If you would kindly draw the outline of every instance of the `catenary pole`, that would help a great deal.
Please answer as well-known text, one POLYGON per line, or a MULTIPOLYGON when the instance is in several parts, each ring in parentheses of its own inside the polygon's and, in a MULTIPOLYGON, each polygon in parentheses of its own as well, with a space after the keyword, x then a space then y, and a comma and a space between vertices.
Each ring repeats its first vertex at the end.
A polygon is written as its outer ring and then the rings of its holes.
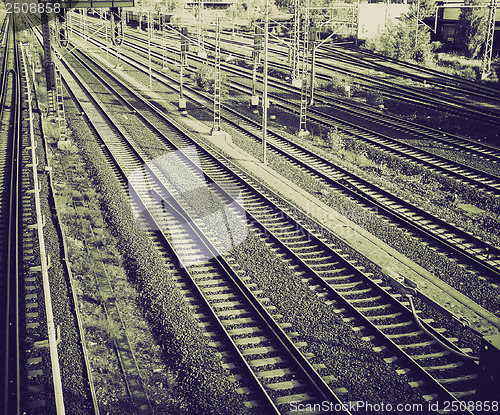
POLYGON ((263 104, 262 127, 262 132, 263 136, 262 140, 263 152, 263 163, 267 165, 267 126, 268 104, 268 51, 269 29, 269 0, 266 0, 265 9, 264 41, 264 56, 263 79, 263 104))

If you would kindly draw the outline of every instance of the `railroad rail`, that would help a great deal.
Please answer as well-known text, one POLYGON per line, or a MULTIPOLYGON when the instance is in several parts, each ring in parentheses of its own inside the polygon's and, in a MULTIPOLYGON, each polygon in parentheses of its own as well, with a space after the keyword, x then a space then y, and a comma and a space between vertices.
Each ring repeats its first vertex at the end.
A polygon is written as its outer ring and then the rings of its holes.
MULTIPOLYGON (((485 122, 486 121, 496 125, 500 123, 500 116, 499 112, 487 106, 478 107, 464 100, 458 99, 451 94, 440 94, 435 91, 431 93, 422 88, 416 88, 393 84, 388 84, 387 80, 377 79, 372 76, 366 75, 351 69, 347 69, 338 62, 331 60, 331 55, 325 53, 322 58, 329 62, 316 61, 317 68, 340 73, 353 77, 363 85, 377 88, 377 92, 390 98, 397 98, 397 99, 443 111, 444 110, 452 114, 463 116, 464 114, 471 118, 485 122)), ((285 72, 289 71, 289 65, 277 62, 270 62, 271 67, 277 68, 285 72)), ((235 44, 249 48, 251 47, 250 43, 226 39, 226 43, 235 44)), ((273 49, 274 53, 283 57, 287 56, 288 52, 282 49, 273 49)), ((231 55, 246 59, 249 54, 238 53, 231 50, 231 55)), ((331 76, 317 72, 317 78, 329 81, 331 76)), ((342 59, 345 60, 351 58, 342 53, 342 59)), ((211 44, 207 49, 214 48, 211 44)), ((498 94, 495 99, 499 99, 498 94)))
POLYGON ((2 349, 2 358, 5 370, 1 380, 4 386, 2 412, 8 414, 28 411, 33 414, 52 413, 64 414, 64 406, 55 327, 53 318, 48 273, 50 259, 46 253, 43 230, 44 220, 41 210, 36 143, 33 127, 33 113, 31 105, 31 93, 24 52, 16 38, 15 22, 10 18, 6 40, 7 53, 5 57, 2 105, 3 146, 6 151, 3 166, 5 175, 2 180, 7 182, 2 201, 8 233, 6 252, 2 249, 6 265, 5 271, 5 292, 5 310, 2 314, 2 322, 5 326, 5 345, 2 349))
MULTIPOLYGON (((292 401, 307 402, 319 402, 323 399, 340 403, 336 396, 308 361, 301 353, 280 326, 269 314, 252 292, 245 285, 229 263, 224 259, 206 236, 197 227, 156 176, 162 176, 152 167, 151 177, 142 170, 147 163, 144 151, 132 144, 130 135, 114 122, 108 111, 94 97, 93 104, 97 106, 107 123, 111 123, 114 133, 100 135, 118 174, 124 180, 134 171, 141 171, 141 182, 133 187, 138 210, 149 212, 146 220, 150 223, 160 216, 154 203, 155 197, 168 202, 167 213, 174 220, 189 223, 193 232, 184 237, 186 251, 172 246, 171 238, 162 233, 162 244, 168 246, 170 252, 174 252, 184 266, 178 269, 184 284, 197 288, 191 295, 203 303, 200 307, 220 337, 224 339, 222 353, 234 356, 243 379, 255 383, 247 400, 248 406, 261 405, 275 413, 281 413, 280 408, 292 401), (209 250, 211 258, 206 258, 200 245, 209 250), (186 258, 196 262, 185 264, 186 258), (237 315, 236 320, 230 317, 237 315)), ((90 120, 95 118, 95 111, 87 106, 81 105, 90 120)), ((170 136, 186 134, 171 126, 170 136)), ((181 157, 182 162, 189 163, 186 158, 181 157)), ((83 87, 80 79, 79 86, 83 87)))
MULTIPOLYGON (((356 117, 360 117, 373 123, 405 133, 409 134, 409 138, 414 139, 424 139, 426 146, 431 140, 433 144, 443 145, 450 149, 463 150, 472 157, 478 156, 486 160, 490 160, 496 163, 500 161, 500 151, 496 148, 452 134, 414 123, 382 112, 367 106, 363 106, 352 102, 347 102, 341 98, 337 98, 328 94, 317 91, 315 94, 315 101, 329 106, 347 113, 356 117)), ((300 88, 295 88, 285 83, 270 79, 269 85, 278 89, 288 92, 292 91, 297 94, 300 94, 300 88)), ((143 40, 139 35, 135 35, 131 33, 127 33, 127 39, 135 39, 142 42, 143 40)), ((152 44, 159 48, 164 48, 166 47, 152 38, 152 44)), ((237 76, 243 76, 248 77, 248 74, 239 72, 237 76)), ((226 42, 237 42, 232 39, 221 39, 226 42)), ((170 47, 168 49, 172 54, 178 52, 170 47)), ((170 36, 168 39, 179 40, 174 36, 170 36)), ((227 68, 234 69, 234 67, 225 65, 227 68)), ((487 90, 492 91, 491 88, 483 87, 487 90)), ((261 78, 260 73, 257 77, 261 78)))
MULTIPOLYGON (((482 99, 485 97, 495 100, 500 100, 498 90, 487 85, 441 72, 436 70, 374 53, 366 50, 358 49, 353 49, 349 47, 339 47, 338 45, 324 44, 318 50, 316 56, 321 59, 335 59, 347 62, 358 67, 380 71, 399 77, 409 78, 414 81, 461 92, 465 91, 482 99)), ((245 46, 249 47, 253 41, 253 34, 238 33, 238 37, 249 39, 247 43, 235 40, 231 32, 221 31, 227 35, 231 35, 231 39, 226 39, 222 38, 223 41, 241 46, 245 46)), ((270 43, 280 51, 283 51, 283 43, 288 41, 288 39, 284 39, 277 41, 270 39, 270 43)))
POLYGON ((411 79, 418 82, 425 82, 430 85, 435 85, 438 87, 444 87, 461 93, 465 91, 469 94, 474 95, 482 99, 486 97, 498 101, 500 100, 499 91, 484 84, 483 84, 463 78, 446 74, 442 72, 421 66, 362 50, 352 50, 349 48, 342 49, 334 46, 324 46, 325 56, 332 58, 332 53, 340 58, 348 60, 353 64, 362 66, 371 69, 383 71, 394 75, 411 79))
MULTIPOLYGON (((376 109, 350 101, 345 100, 316 90, 315 95, 315 101, 329 106, 347 113, 364 119, 382 126, 391 128, 408 134, 413 138, 426 140, 426 145, 431 139, 433 144, 436 143, 447 146, 448 148, 460 150, 468 153, 473 157, 477 156, 496 163, 500 162, 500 149, 472 140, 428 127, 384 113, 376 109)), ((292 91, 298 95, 301 93, 300 88, 296 88, 285 83, 271 79, 268 81, 270 86, 289 92, 292 91)), ((130 39, 143 40, 140 36, 128 33, 126 37, 130 39)), ((164 48, 164 46, 153 40, 152 44, 159 48, 164 48)), ((176 54, 176 50, 169 48, 169 52, 176 54)), ((262 79, 259 73, 257 78, 262 79)), ((178 40, 173 37, 171 39, 178 40)))
MULTIPOLYGON (((494 283, 500 282, 500 250, 496 247, 457 228, 404 201, 345 170, 333 165, 328 161, 309 150, 273 132, 269 132, 269 148, 280 157, 284 157, 301 170, 305 170, 332 189, 339 190, 349 197, 354 198, 367 207, 397 223, 404 226, 424 241, 433 240, 448 256, 451 252, 466 264, 471 265, 484 276, 489 276, 494 283)), ((252 137, 256 140, 260 140, 260 124, 224 106, 223 113, 223 119, 237 129, 252 137)), ((146 67, 138 61, 133 61, 122 55, 122 59, 139 70, 146 71, 146 67)), ((211 98, 191 88, 190 92, 204 98, 208 103, 211 98)), ((159 71, 155 71, 155 79, 161 82, 167 78, 159 71)), ((171 78, 166 84, 173 88, 171 78)))
POLYGON ((2 335, 2 349, 1 354, 3 370, 1 382, 2 386, 2 414, 19 413, 20 409, 20 390, 21 384, 19 346, 19 295, 18 291, 19 267, 18 247, 20 242, 18 230, 20 219, 20 205, 18 183, 18 176, 20 172, 20 162, 19 158, 20 146, 19 140, 21 136, 19 130, 22 124, 16 124, 19 118, 20 109, 20 80, 15 71, 15 48, 12 31, 8 22, 4 21, 2 35, 6 35, 3 55, 0 103, 1 129, 0 135, 1 155, 1 187, 0 210, 1 226, 0 251, 2 267, 0 283, 2 295, 1 329, 2 335))
MULTIPOLYGON (((415 322, 413 313, 400 301, 397 293, 388 294, 389 287, 381 281, 375 280, 354 267, 333 247, 307 229, 248 183, 243 173, 233 174, 234 166, 230 168, 222 166, 229 161, 221 162, 197 146, 203 173, 211 183, 217 184, 216 191, 225 201, 232 197, 228 193, 241 195, 248 222, 266 242, 280 253, 284 261, 296 267, 310 286, 325 293, 327 300, 335 304, 336 313, 345 315, 346 321, 356 321, 355 325, 368 331, 374 336, 371 341, 381 341, 380 351, 390 351, 389 361, 400 359, 418 380, 416 386, 423 380, 432 392, 423 394, 426 399, 444 399, 467 398, 472 396, 476 365, 465 359, 457 363, 456 359, 462 351, 447 339, 439 335, 438 330, 427 327, 434 335, 430 336, 415 322), (449 392, 443 385, 452 385, 453 391, 449 392), (460 376, 450 371, 458 368, 461 372, 460 376), (452 349, 457 355, 441 345, 443 344, 452 349), (439 380, 430 375, 431 371, 438 376, 439 380)), ((149 128, 157 134, 166 146, 161 151, 180 150, 194 144, 183 134, 164 133, 165 116, 156 108, 114 78, 115 99, 128 106, 127 112, 148 120, 149 128), (155 121, 151 120, 151 111, 155 114, 155 121)), ((168 194, 160 194, 155 190, 155 197, 170 198, 168 194)), ((158 148, 160 144, 150 144, 154 148, 158 148)), ((127 167, 127 171, 134 171, 133 167, 127 167)), ((94 71, 99 69, 97 65, 93 65, 94 71)), ((111 75, 106 73, 106 78, 110 79, 111 75)), ((127 156, 125 151, 121 150, 121 154, 127 156)))
MULTIPOLYGON (((360 140, 376 147, 387 153, 395 155, 410 162, 426 167, 426 169, 467 184, 496 196, 500 195, 500 178, 494 174, 488 173, 460 163, 452 161, 440 156, 411 145, 399 142, 398 140, 370 130, 333 116, 325 111, 309 108, 308 113, 309 119, 327 127, 336 126, 346 133, 351 134, 360 140)), ((292 102, 277 95, 269 94, 270 102, 288 111, 296 114, 300 112, 300 104, 292 102)), ((481 154, 477 153, 481 157, 488 153, 493 162, 498 162, 498 151, 488 146, 474 145, 468 144, 467 151, 470 152, 479 146, 481 154)), ((224 70, 243 78, 249 78, 248 72, 223 63, 224 70)), ((235 89, 246 94, 251 93, 251 88, 241 82, 230 81, 229 85, 235 89)), ((297 92, 298 90, 286 84, 272 81, 271 85, 288 92, 297 92)), ((196 61, 203 62, 196 57, 190 57, 196 61)), ((160 55, 156 54, 155 58, 162 59, 160 55)), ((453 137, 455 145, 458 141, 453 137)), ((415 131, 410 126, 409 131, 415 131)), ((136 43, 132 46, 137 48, 136 43)), ((431 136, 434 140, 436 135, 431 136)), ((142 46, 143 51, 147 50, 142 46)))

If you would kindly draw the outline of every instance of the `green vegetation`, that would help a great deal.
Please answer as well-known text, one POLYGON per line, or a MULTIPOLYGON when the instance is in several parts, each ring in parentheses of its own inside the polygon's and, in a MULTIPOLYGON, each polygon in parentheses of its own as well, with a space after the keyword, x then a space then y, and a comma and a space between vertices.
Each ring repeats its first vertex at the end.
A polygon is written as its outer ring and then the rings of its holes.
POLYGON ((432 60, 433 56, 434 45, 430 43, 430 31, 427 26, 419 25, 417 29, 417 22, 430 13, 430 2, 421 2, 418 11, 415 3, 411 5, 408 13, 402 16, 397 24, 390 24, 386 27, 385 31, 373 39, 369 39, 364 46, 377 53, 393 58, 405 61, 412 61, 424 63, 428 63, 432 60))
MULTIPOLYGON (((209 65, 205 64, 197 69, 197 72, 194 74, 193 79, 197 86, 201 89, 211 94, 215 93, 214 92, 215 76, 215 72, 213 67, 209 65)), ((221 96, 224 96, 227 92, 227 84, 225 75, 221 74, 221 96)))
MULTIPOLYGON (((235 391, 236 385, 229 380, 228 373, 222 366, 221 358, 215 354, 186 301, 176 284, 175 272, 167 266, 165 261, 145 232, 135 219, 131 210, 130 202, 102 154, 100 145, 85 135, 85 125, 80 116, 73 116, 72 121, 73 139, 77 144, 84 162, 85 170, 92 181, 88 180, 89 185, 96 189, 96 202, 103 208, 105 220, 112 230, 117 251, 123 257, 124 273, 128 278, 128 282, 137 291, 129 302, 136 314, 144 315, 148 324, 140 323, 154 333, 154 342, 150 339, 141 340, 134 347, 138 355, 144 350, 146 358, 152 350, 158 350, 162 358, 161 364, 144 363, 149 367, 150 378, 161 393, 160 383, 167 389, 175 389, 174 399, 181 413, 207 414, 212 413, 233 415, 246 413, 240 397, 235 391), (170 373, 170 380, 158 381, 157 377, 162 373, 165 377, 170 373)), ((94 262, 90 260, 84 267, 91 267, 94 262)), ((165 401, 158 395, 158 404, 165 401)), ((127 292, 117 287, 121 294, 127 292)), ((176 413, 172 410, 164 413, 176 413)), ((124 284, 127 278, 122 277, 124 284)), ((129 315, 134 316, 133 310, 129 315)))
MULTIPOLYGON (((488 13, 488 9, 485 7, 472 7, 470 8, 462 8, 460 14, 458 25, 455 32, 455 41, 466 57, 474 59, 480 52, 486 36, 488 13)), ((477 5, 484 3, 479 0, 465 0, 464 4, 477 5)))
MULTIPOLYGON (((427 26, 420 24, 417 31, 416 25, 417 19, 421 20, 434 14, 434 0, 420 1, 420 7, 418 11, 415 3, 411 4, 408 13, 402 16, 399 22, 388 26, 385 31, 374 38, 366 41, 364 47, 376 53, 404 61, 420 63, 428 67, 471 80, 479 80, 480 62, 473 60, 481 55, 486 35, 488 12, 486 7, 461 8, 459 21, 455 33, 455 43, 459 50, 461 55, 445 53, 442 42, 430 42, 430 31, 427 26)), ((488 82, 498 82, 498 77, 494 70, 488 82)), ((480 4, 480 0, 466 0, 465 4, 476 5, 480 4)))

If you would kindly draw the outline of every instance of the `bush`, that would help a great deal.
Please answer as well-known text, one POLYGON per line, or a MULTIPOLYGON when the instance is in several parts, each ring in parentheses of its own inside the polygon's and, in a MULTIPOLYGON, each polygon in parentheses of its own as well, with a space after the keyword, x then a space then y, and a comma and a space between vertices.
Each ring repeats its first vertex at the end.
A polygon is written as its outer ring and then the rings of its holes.
POLYGON ((100 145, 81 134, 75 134, 75 140, 82 152, 88 170, 94 181, 94 185, 101 197, 107 220, 120 241, 119 249, 123 256, 132 282, 136 283, 139 295, 137 300, 162 346, 166 364, 177 376, 177 392, 183 394, 179 398, 186 413, 208 414, 212 413, 232 415, 245 413, 245 409, 241 400, 214 350, 209 344, 192 312, 175 282, 172 270, 166 266, 165 261, 134 217, 131 209, 130 202, 102 154, 100 145))
POLYGON ((350 86, 351 90, 351 97, 356 91, 357 93, 359 89, 358 85, 354 84, 352 77, 340 73, 334 72, 332 76, 330 82, 323 83, 318 85, 318 88, 321 89, 338 94, 339 95, 346 96, 346 86, 350 86))
POLYGON ((468 80, 474 80, 478 79, 479 75, 479 71, 477 69, 479 68, 475 68, 473 67, 469 66, 464 68, 456 72, 459 76, 468 80))
POLYGON ((337 153, 338 152, 344 149, 344 139, 343 135, 336 126, 328 131, 326 139, 327 146, 331 148, 333 152, 337 153))
MULTIPOLYGON (((198 69, 193 79, 197 86, 201 89, 211 94, 215 93, 214 92, 214 79, 215 75, 213 66, 204 65, 198 69)), ((225 87, 226 81, 226 77, 221 74, 221 95, 225 95, 227 92, 227 88, 225 87)))
POLYGON ((374 91, 366 90, 362 93, 365 98, 367 103, 371 105, 375 105, 376 106, 381 105, 384 103, 384 99, 383 95, 378 92, 374 91))

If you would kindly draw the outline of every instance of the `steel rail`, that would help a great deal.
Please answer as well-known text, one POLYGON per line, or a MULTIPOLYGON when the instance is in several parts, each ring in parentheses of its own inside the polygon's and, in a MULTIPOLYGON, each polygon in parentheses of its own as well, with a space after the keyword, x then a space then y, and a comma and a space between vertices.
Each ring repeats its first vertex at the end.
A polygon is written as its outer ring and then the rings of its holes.
MULTIPOLYGON (((292 257, 298 262, 300 262, 307 275, 316 275, 316 273, 309 267, 285 245, 281 242, 279 238, 273 234, 266 228, 261 225, 261 229, 265 230, 268 235, 272 235, 276 243, 292 257)), ((431 376, 412 359, 408 356, 404 359, 409 359, 407 363, 412 366, 415 370, 418 370, 425 379, 433 384, 436 384, 436 379, 431 376)), ((353 307, 349 303, 347 300, 343 299, 346 303, 353 313, 356 313, 359 318, 363 318, 367 325, 373 327, 373 329, 383 335, 376 327, 353 307)), ((141 99, 142 103, 146 105, 155 112, 160 115, 161 113, 156 107, 148 102, 133 90, 128 91, 137 99, 141 99)), ((373 287, 377 287, 377 291, 381 293, 383 291, 386 298, 402 310, 405 308, 398 302, 383 290, 375 284, 371 283, 373 287)), ((326 250, 333 255, 335 255, 329 247, 311 234, 308 235, 313 240, 313 244, 317 244, 321 246, 326 250)), ((323 281, 323 287, 331 293, 334 294, 336 299, 339 294, 335 292, 329 284, 323 281)), ((437 389, 440 389, 442 394, 451 399, 448 391, 445 389, 438 383, 437 389)), ((141 112, 134 106, 130 104, 128 108, 139 114, 141 112)), ((251 216, 251 223, 255 225, 260 223, 255 217, 251 216)), ((359 273, 356 269, 352 267, 349 263, 343 260, 343 264, 359 273)), ((443 342, 447 342, 450 346, 458 351, 454 345, 443 338, 443 342)), ((400 348, 398 347, 389 340, 388 344, 392 344, 399 352, 400 348)), ((225 191, 219 188, 220 192, 229 197, 225 191)), ((155 126, 149 120, 148 122, 152 128, 155 126)), ((282 212, 280 213, 286 218, 290 217, 282 212)), ((210 178, 210 174, 205 171, 205 175, 210 178)), ((213 178, 210 179, 215 183, 213 178)), ((407 313, 409 311, 405 309, 407 313)))
MULTIPOLYGON (((494 147, 484 145, 450 134, 444 134, 450 138, 442 139, 443 132, 414 124, 410 123, 408 128, 405 126, 401 127, 402 120, 388 116, 389 121, 376 120, 377 123, 394 128, 394 122, 398 122, 397 128, 414 135, 416 134, 446 143, 450 142, 455 146, 462 146, 466 152, 473 152, 484 159, 485 155, 495 162, 500 162, 500 151, 494 147), (470 146, 479 147, 480 151, 474 149, 470 146), (457 140, 465 142, 464 144, 458 143, 457 145, 457 140), (426 136, 427 131, 433 136, 426 136)), ((346 128, 353 129, 354 134, 360 133, 364 133, 380 137, 393 143, 396 145, 400 145, 409 151, 414 151, 422 154, 422 157, 431 157, 443 163, 449 163, 459 168, 468 170, 474 175, 484 176, 485 180, 500 181, 500 177, 457 162, 452 161, 418 147, 407 144, 401 143, 396 140, 384 135, 356 125, 325 113, 309 108, 309 113, 312 113, 319 117, 326 117, 328 120, 339 123, 346 128)), ((275 81, 270 80, 270 85, 288 92, 293 92, 300 93, 300 90, 291 86, 275 81)), ((274 95, 270 95, 274 102, 278 105, 290 110, 289 106, 297 107, 298 105, 282 99, 274 95)), ((232 72, 241 77, 248 77, 249 75, 245 71, 223 64, 226 71, 232 72)), ((239 89, 245 93, 248 93, 248 87, 241 83, 232 81, 233 86, 239 89)), ((361 110, 366 114, 367 109, 360 107, 357 116, 361 110)), ((327 98, 322 97, 320 98, 331 103, 331 98, 327 98)), ((369 115, 374 119, 378 116, 380 119, 380 114, 369 115)), ((466 176, 463 179, 470 182, 470 178, 466 176)), ((201 61, 196 57, 191 58, 197 61, 201 61)), ((344 103, 342 110, 347 111, 344 103)), ((129 44, 129 46, 137 47, 137 45, 129 44)), ((486 188, 493 189, 488 184, 486 188)), ((325 123, 329 126, 329 121, 325 123)))
MULTIPOLYGON (((309 108, 309 118, 315 122, 328 127, 333 125, 337 125, 345 132, 369 144, 379 148, 387 153, 392 154, 418 165, 425 165, 428 169, 436 171, 445 176, 452 177, 456 180, 466 182, 472 186, 480 188, 485 192, 497 195, 500 195, 500 178, 496 176, 450 160, 400 142, 387 136, 370 130, 322 112, 309 108), (481 177, 482 181, 469 177, 462 173, 453 171, 459 169, 475 176, 481 177), (443 167, 435 163, 446 164, 451 167, 443 167)), ((270 100, 276 105, 296 114, 300 112, 300 106, 275 95, 270 95, 270 100)), ((250 88, 233 81, 229 84, 234 88, 244 92, 248 94, 250 88)))
MULTIPOLYGON (((336 64, 334 70, 373 85, 377 88, 377 92, 381 93, 390 98, 396 98, 412 103, 416 103, 436 109, 441 110, 445 109, 457 115, 465 112, 475 119, 484 120, 486 118, 495 124, 500 124, 500 113, 491 110, 486 107, 479 109, 475 106, 463 101, 458 100, 445 96, 441 97, 429 94, 411 87, 407 87, 399 85, 390 85, 385 81, 381 80, 343 68, 336 64)), ((332 63, 328 63, 317 61, 316 64, 318 68, 322 68, 328 70, 332 70, 332 63)), ((287 71, 289 70, 288 65, 275 62, 272 62, 272 66, 287 71)), ((318 73, 316 77, 326 80, 331 80, 328 75, 318 73)), ((283 56, 286 56, 286 52, 278 50, 273 51, 283 56)), ((247 55, 231 52, 232 55, 238 55, 244 59, 247 55)), ((209 49, 214 46, 210 45, 209 49)))
MULTIPOLYGON (((391 194, 379 188, 347 171, 336 166, 309 150, 281 137, 274 133, 270 132, 271 137, 282 142, 300 152, 307 157, 313 158, 322 165, 323 171, 314 167, 307 161, 303 161, 291 154, 279 144, 270 142, 270 148, 274 149, 278 154, 285 156, 302 167, 311 171, 330 185, 341 190, 351 196, 362 200, 366 204, 377 207, 388 215, 395 218, 409 228, 425 237, 437 241, 458 255, 474 265, 479 270, 500 281, 500 270, 496 267, 487 263, 470 252, 478 248, 483 252, 487 252, 487 255, 500 256, 500 249, 443 221, 391 194), (411 220, 395 208, 391 207, 392 202, 398 203, 399 208, 407 209, 426 220, 430 220, 441 229, 446 229, 445 233, 430 230, 429 226, 423 225, 411 220), (358 187, 361 185, 369 188, 380 196, 391 200, 391 204, 385 204, 368 195, 358 187), (348 178, 340 181, 328 173, 328 169, 334 169, 348 178), (462 247, 464 243, 452 243, 456 239, 466 239, 466 243, 473 243, 475 248, 466 249, 462 247), (443 235, 452 232, 454 238, 445 238, 443 235)), ((260 129, 260 124, 225 106, 224 110, 254 126, 260 129)), ((225 121, 230 123, 236 128, 244 130, 259 141, 260 135, 246 129, 237 122, 225 117, 225 121)), ((129 61, 131 65, 137 66, 141 63, 129 61)), ((194 90, 190 90, 195 93, 206 98, 203 94, 194 90)), ((159 76, 157 80, 162 81, 159 76)))
MULTIPOLYGON (((193 229, 200 239, 203 245, 207 247, 221 267, 231 279, 255 310, 260 319, 262 319, 285 349, 290 357, 301 370, 325 400, 342 405, 341 401, 329 387, 324 382, 308 361, 304 357, 296 348, 288 337, 246 286, 235 273, 227 262, 200 229, 195 228, 193 223, 193 229)), ((131 104, 127 103, 141 117, 143 121, 159 135, 164 136, 153 124, 140 114, 131 104)), ((102 77, 92 70, 93 74, 109 89, 113 91, 113 87, 106 82, 102 77)), ((185 136, 189 134, 182 127, 172 124, 172 128, 178 130, 181 135, 185 136)), ((129 145, 132 151, 145 163, 142 157, 130 143, 129 145)), ((175 209, 179 212, 184 212, 184 210, 177 202, 173 204, 175 209)), ((160 181, 158 183, 164 192, 169 192, 160 181)), ((126 87, 123 83, 115 78, 114 81, 119 83, 122 87, 126 87)), ((182 152, 178 153, 186 160, 189 160, 182 152)), ((148 104, 152 110, 155 107, 145 101, 142 103, 148 104)), ((120 100, 127 102, 122 96, 120 100)), ((106 111, 102 107, 101 111, 106 111)), ((342 410, 341 413, 347 413, 342 410)))
MULTIPOLYGON (((48 337, 55 401, 56 411, 58 415, 65 414, 64 400, 60 366, 59 361, 56 329, 54 320, 50 287, 50 282, 48 270, 48 259, 45 246, 45 240, 43 230, 43 223, 44 221, 41 209, 40 191, 37 166, 36 145, 36 141, 33 122, 34 119, 31 101, 31 88, 28 80, 25 85, 27 96, 29 134, 31 142, 32 174, 34 186, 34 193, 36 217, 36 225, 38 238, 43 286, 45 308, 47 321, 48 337)), ((26 66, 26 62, 23 52, 22 57, 24 73, 27 74, 28 70, 26 66)), ((18 121, 22 125, 21 116, 18 121)))
POLYGON ((10 161, 7 165, 9 170, 5 174, 9 175, 8 184, 8 206, 7 215, 1 219, 7 221, 6 252, 1 254, 5 256, 5 271, 1 274, 5 276, 3 293, 5 315, 2 315, 4 327, 3 338, 5 343, 2 352, 3 356, 2 395, 3 399, 2 410, 3 415, 17 414, 21 413, 20 394, 20 379, 19 302, 19 287, 20 261, 18 249, 20 242, 19 225, 21 221, 19 180, 21 167, 20 155, 21 147, 21 126, 18 122, 21 110, 20 103, 19 78, 15 68, 7 69, 10 55, 11 45, 14 41, 14 36, 11 25, 7 23, 6 43, 2 67, 2 79, 0 105, 0 119, 3 124, 6 108, 8 112, 6 144, 7 153, 10 157, 10 161), (6 101, 10 94, 10 102, 6 101))
MULTIPOLYGON (((347 102, 340 98, 331 96, 325 93, 319 92, 315 93, 316 100, 345 111, 350 111, 350 108, 355 108, 357 112, 355 115, 359 115, 360 111, 372 121, 384 125, 393 126, 398 123, 398 129, 402 129, 412 134, 434 139, 446 143, 450 143, 456 146, 463 147, 465 151, 471 151, 481 155, 485 154, 496 161, 500 161, 500 150, 495 147, 469 139, 429 127, 396 117, 367 106, 363 106, 354 102, 347 102)), ((300 89, 286 84, 286 90, 293 90, 300 95, 300 89)), ((270 80, 270 84, 278 88, 283 88, 283 85, 276 81, 270 80)), ((140 37, 127 33, 128 38, 142 40, 140 37)), ((159 43, 155 43, 158 48, 165 47, 159 43)), ((170 49, 175 54, 176 50, 170 49)))
MULTIPOLYGON (((497 148, 462 137, 421 125, 386 114, 367 106, 362 106, 352 102, 347 103, 342 99, 329 96, 326 93, 316 92, 315 96, 318 101, 339 108, 344 111, 352 112, 356 116, 363 114, 364 117, 369 117, 370 121, 406 132, 418 137, 431 138, 440 142, 446 143, 450 143, 454 146, 458 146, 468 152, 472 152, 483 157, 485 155, 496 162, 500 162, 500 152, 497 148), (356 113, 351 109, 356 108, 356 113)), ((300 89, 288 85, 284 86, 278 82, 270 80, 270 85, 289 91, 292 90, 300 94, 300 89)), ((142 40, 140 37, 130 34, 126 34, 129 38, 142 40)), ((163 45, 156 43, 156 47, 163 48, 163 45)), ((235 41, 224 39, 228 42, 233 42, 235 41)), ((170 51, 176 53, 171 48, 170 51)), ((192 57, 196 60, 198 58, 192 57)))

